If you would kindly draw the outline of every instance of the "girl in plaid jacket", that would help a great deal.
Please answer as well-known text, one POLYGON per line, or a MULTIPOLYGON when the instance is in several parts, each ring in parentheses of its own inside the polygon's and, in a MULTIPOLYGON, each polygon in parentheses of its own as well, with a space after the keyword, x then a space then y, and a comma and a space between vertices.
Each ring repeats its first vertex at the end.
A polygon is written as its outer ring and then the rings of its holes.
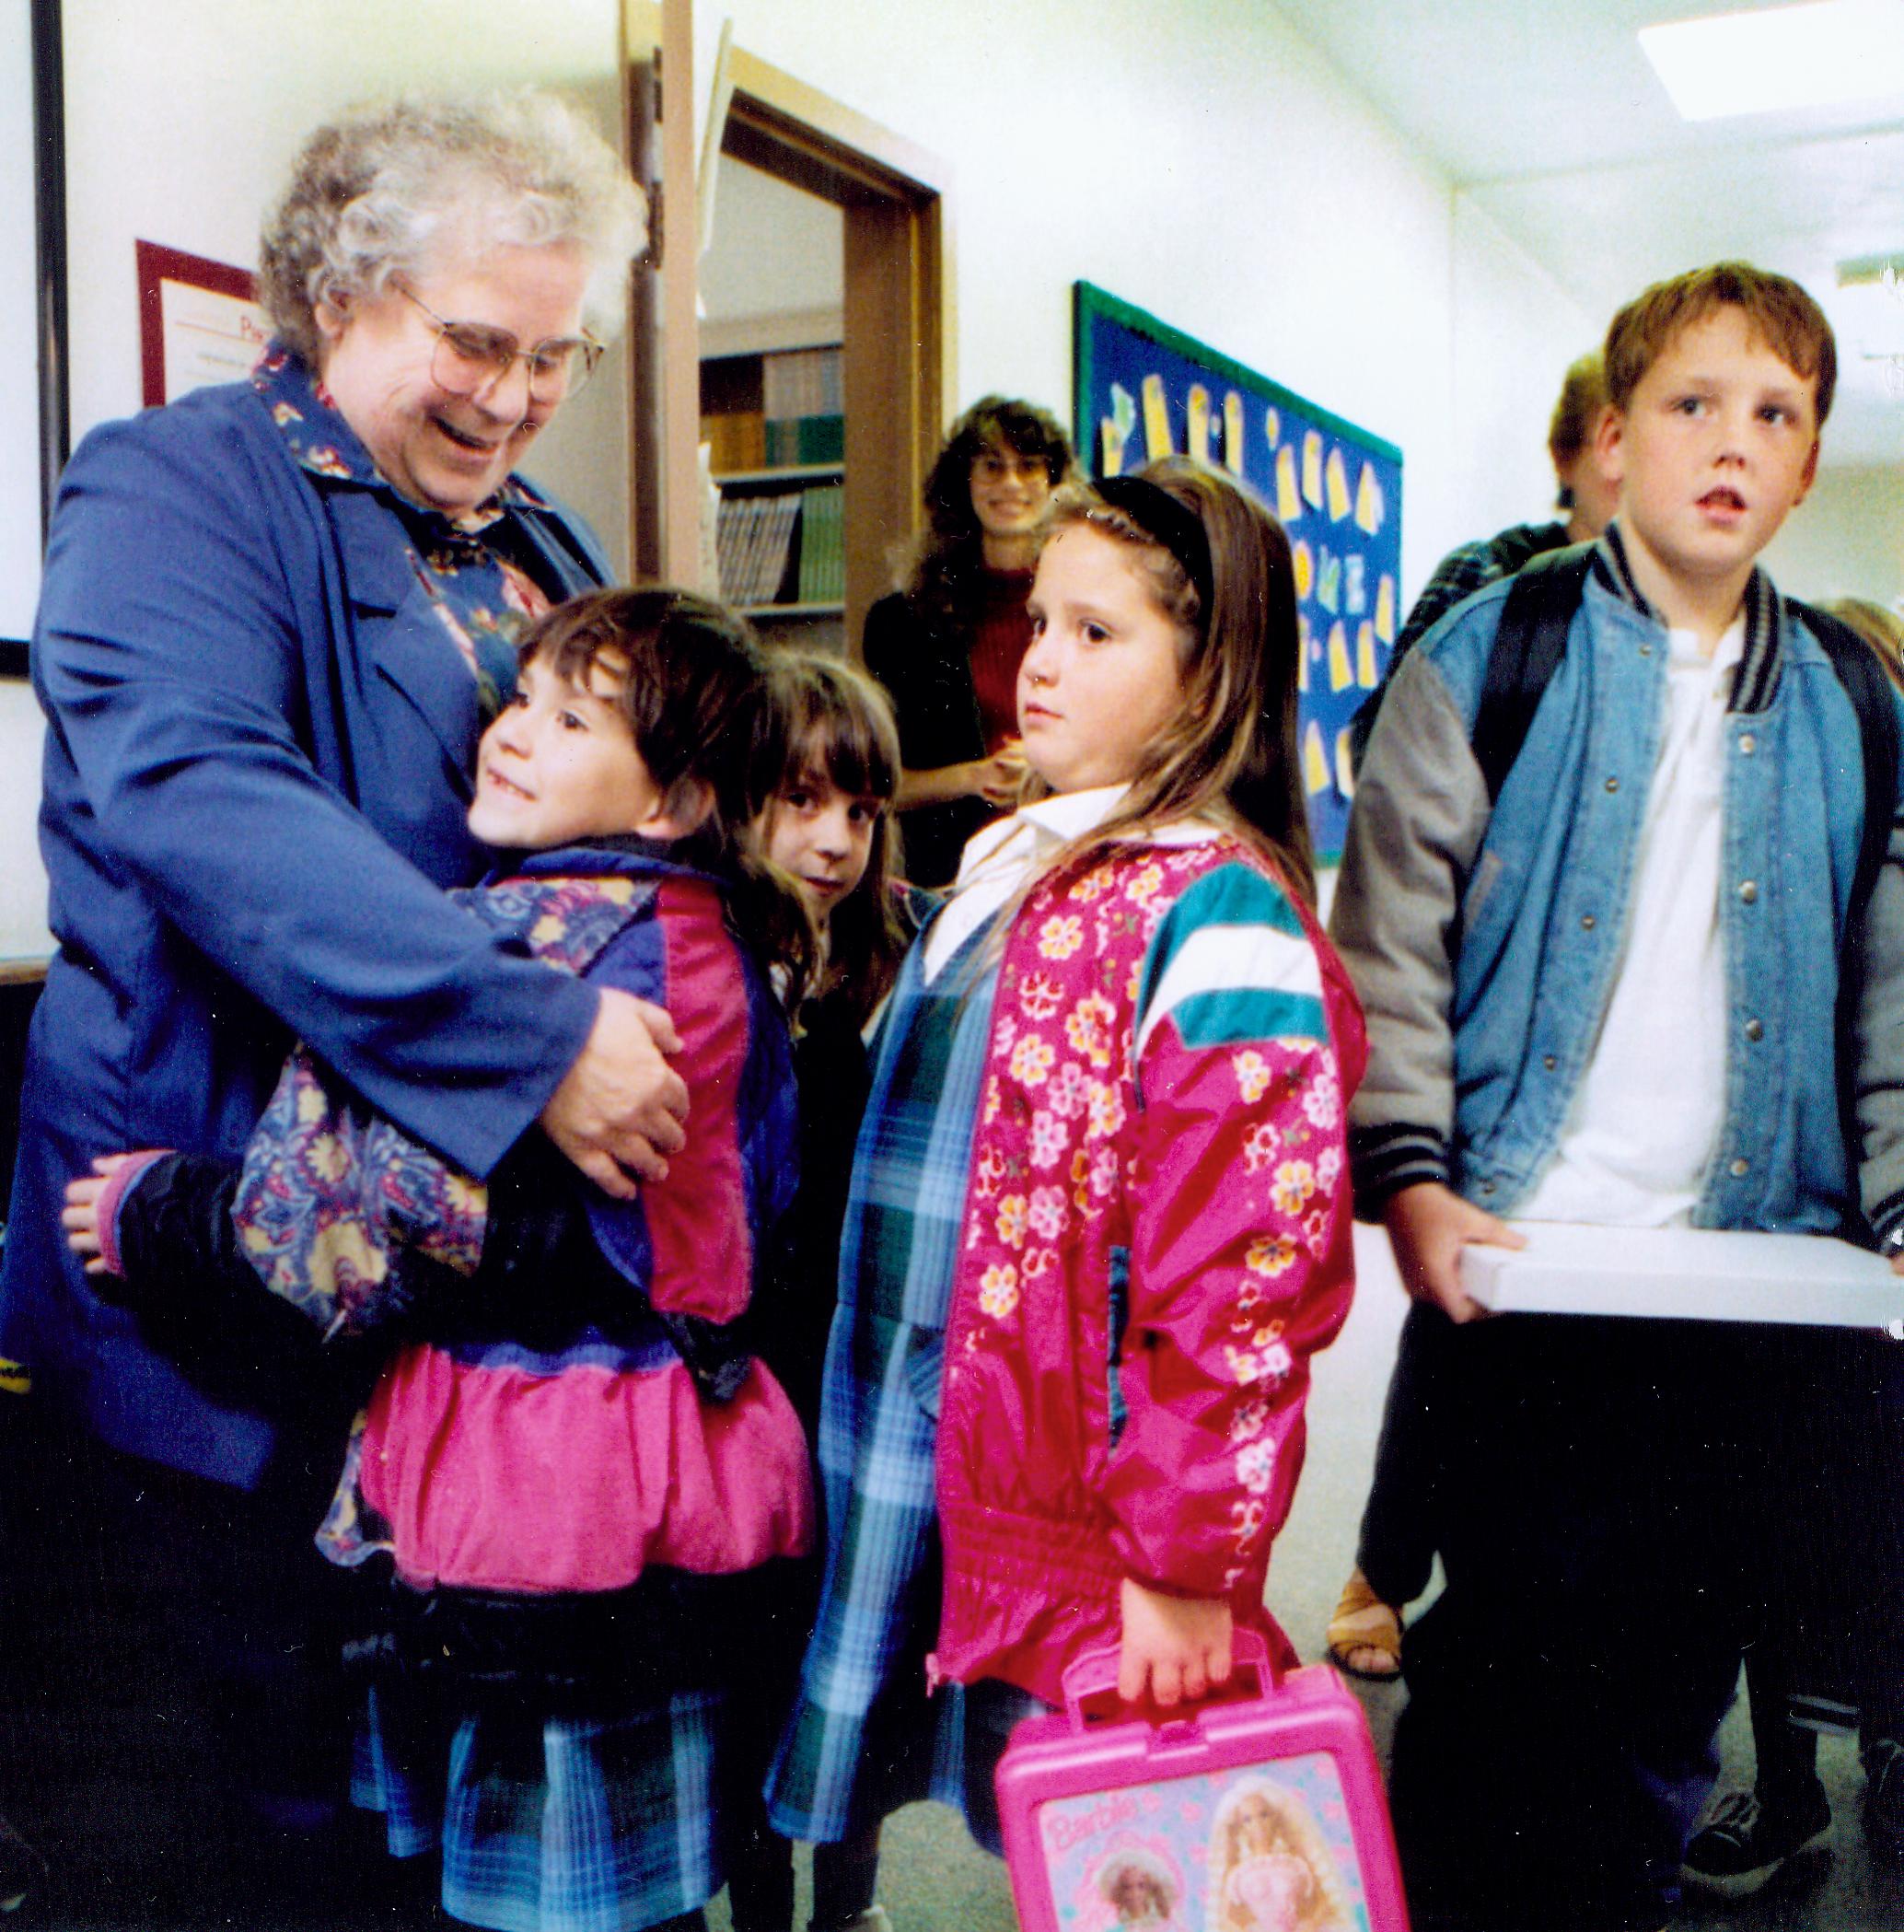
POLYGON ((798 1836, 873 1844, 884 1813, 922 1794, 960 1800, 979 1838, 997 1847, 990 1775, 1014 1721, 1057 1698, 1063 1667, 1101 1642, 1120 1646, 1121 1693, 1172 1705, 1225 1680, 1238 1623, 1292 1654, 1261 1603, 1271 1541, 1286 1515, 1302 1457, 1308 1356, 1341 1327, 1353 1282, 1342 1106, 1363 1066, 1355 997, 1311 913, 1312 876, 1294 745, 1299 638, 1288 545, 1278 525, 1226 477, 1174 462, 1061 497, 1038 569, 1018 711, 1038 797, 969 845, 957 890, 909 955, 882 1027, 849 1204, 819 1441, 830 1543, 819 1622, 769 1790, 776 1822, 798 1836))

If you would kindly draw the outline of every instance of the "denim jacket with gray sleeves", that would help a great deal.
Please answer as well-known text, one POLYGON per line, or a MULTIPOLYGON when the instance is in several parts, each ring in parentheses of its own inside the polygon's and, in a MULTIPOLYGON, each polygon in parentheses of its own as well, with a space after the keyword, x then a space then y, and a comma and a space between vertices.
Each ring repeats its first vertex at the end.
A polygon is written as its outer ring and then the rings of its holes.
MULTIPOLYGON (((1359 1212, 1373 1216, 1399 1187, 1434 1179, 1495 1212, 1511 1215, 1550 1162, 1596 1040, 1622 956, 1634 863, 1657 761, 1666 698, 1667 638, 1631 580, 1617 527, 1602 541, 1557 669, 1492 812, 1469 741, 1508 581, 1486 588, 1441 623, 1398 672, 1370 743, 1348 832, 1331 930, 1368 1012, 1371 1066, 1351 1113, 1359 1212)), ((1821 645, 1759 572, 1747 591, 1747 636, 1726 720, 1720 902, 1729 1027, 1723 1123, 1693 1220, 1702 1227, 1830 1232, 1852 1227, 1857 1205, 1880 1234, 1904 1221, 1904 828, 1897 824, 1866 914, 1863 975, 1847 1053, 1860 1146, 1855 1172, 1845 1144, 1836 1037, 1839 966, 1865 804, 1859 719, 1821 645)))

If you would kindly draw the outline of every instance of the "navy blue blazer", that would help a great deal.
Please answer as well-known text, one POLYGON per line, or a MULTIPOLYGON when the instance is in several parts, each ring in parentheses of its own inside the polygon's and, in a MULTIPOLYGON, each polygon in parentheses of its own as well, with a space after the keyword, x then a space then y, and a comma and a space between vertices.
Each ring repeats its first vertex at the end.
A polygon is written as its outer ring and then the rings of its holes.
MULTIPOLYGON (((58 1227, 63 1187, 99 1152, 154 1146, 236 1158, 262 1110, 292 1038, 302 1038, 374 1106, 463 1169, 482 1175, 533 1121, 586 1041, 597 992, 518 951, 441 890, 474 879, 483 858, 463 823, 481 721, 476 687, 419 578, 404 516, 386 487, 324 480, 298 464, 261 394, 248 384, 211 390, 88 435, 65 470, 52 530, 32 650, 33 682, 48 718, 41 832, 57 950, 29 1032, 18 1160, 0 1281, 0 1353, 28 1364, 37 1391, 120 1449, 246 1487, 260 1480, 287 1415, 261 1414, 241 1392, 196 1385, 145 1343, 130 1317, 92 1295, 58 1227)), ((544 586, 566 595, 607 576, 593 539, 557 509, 513 510, 544 586)))

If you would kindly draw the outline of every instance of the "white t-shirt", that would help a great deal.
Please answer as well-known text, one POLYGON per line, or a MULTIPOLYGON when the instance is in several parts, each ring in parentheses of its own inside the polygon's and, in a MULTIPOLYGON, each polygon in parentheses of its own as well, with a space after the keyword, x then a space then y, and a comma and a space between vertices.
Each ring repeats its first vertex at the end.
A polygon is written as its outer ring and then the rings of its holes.
POLYGON ((1706 658, 1693 632, 1670 632, 1667 703, 1659 756, 1638 845, 1623 949, 1601 1030, 1562 1131, 1554 1158, 1515 1217, 1613 1226, 1660 1227, 1688 1224, 1697 1204, 1724 1116, 1727 1070, 1727 987, 1719 913, 1727 705, 1745 646, 1743 614, 1706 658))

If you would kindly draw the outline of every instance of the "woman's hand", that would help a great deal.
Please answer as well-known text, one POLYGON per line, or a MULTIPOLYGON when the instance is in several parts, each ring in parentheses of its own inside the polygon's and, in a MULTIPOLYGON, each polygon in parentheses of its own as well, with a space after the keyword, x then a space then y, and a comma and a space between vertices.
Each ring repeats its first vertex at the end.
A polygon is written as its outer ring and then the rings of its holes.
POLYGON ((543 1109, 540 1121, 551 1140, 581 1170, 610 1195, 632 1200, 638 1192, 635 1177, 656 1182, 668 1174, 667 1156, 683 1146, 688 1088, 663 1056, 680 1051, 680 1038, 665 1009, 613 987, 602 989, 596 1022, 580 1053, 543 1109))
POLYGON ((1017 739, 1011 739, 992 756, 927 770, 906 770, 901 774, 895 799, 896 808, 903 810, 972 796, 1003 811, 1016 809, 1028 766, 1017 739))
POLYGON ((1175 1597, 1151 1589, 1128 1577, 1120 1585, 1121 1636, 1118 1692, 1126 1704, 1141 1701, 1147 1689, 1154 1704, 1167 1708, 1184 1700, 1194 1701, 1228 1681, 1232 1666, 1232 1614, 1225 1600, 1175 1597))
POLYGON ((1003 744, 994 755, 971 764, 972 790, 990 806, 1000 810, 1016 809, 1030 766, 1019 740, 1014 738, 1003 744))

